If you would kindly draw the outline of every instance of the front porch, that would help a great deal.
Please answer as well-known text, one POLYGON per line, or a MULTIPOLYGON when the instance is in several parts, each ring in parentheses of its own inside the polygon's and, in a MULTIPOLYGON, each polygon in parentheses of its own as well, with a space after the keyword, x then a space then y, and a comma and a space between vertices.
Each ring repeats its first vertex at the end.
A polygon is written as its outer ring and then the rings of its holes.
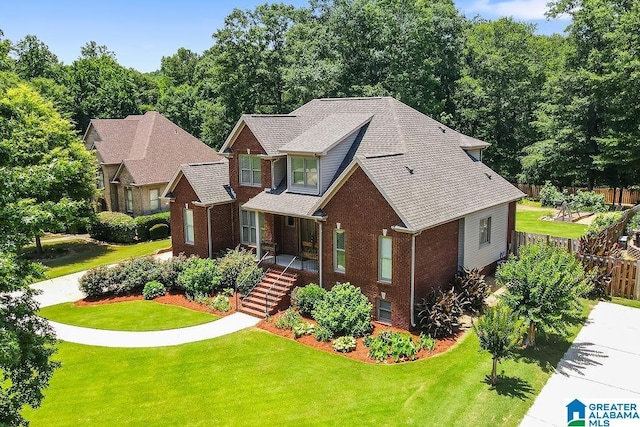
POLYGON ((288 254, 277 254, 275 255, 267 255, 263 261, 263 264, 268 265, 276 265, 284 268, 288 267, 295 270, 305 271, 318 274, 318 259, 308 259, 294 255, 288 254))

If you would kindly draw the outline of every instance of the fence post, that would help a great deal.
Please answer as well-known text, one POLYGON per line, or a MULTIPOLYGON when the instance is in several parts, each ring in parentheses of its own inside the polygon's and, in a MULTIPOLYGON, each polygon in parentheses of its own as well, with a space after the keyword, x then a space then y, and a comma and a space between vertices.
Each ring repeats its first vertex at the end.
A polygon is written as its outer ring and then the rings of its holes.
POLYGON ((638 300, 640 300, 640 261, 636 261, 635 278, 635 284, 633 296, 633 299, 638 300))
POLYGON ((570 237, 567 241, 567 249, 569 253, 572 253, 573 251, 573 247, 572 240, 570 237))

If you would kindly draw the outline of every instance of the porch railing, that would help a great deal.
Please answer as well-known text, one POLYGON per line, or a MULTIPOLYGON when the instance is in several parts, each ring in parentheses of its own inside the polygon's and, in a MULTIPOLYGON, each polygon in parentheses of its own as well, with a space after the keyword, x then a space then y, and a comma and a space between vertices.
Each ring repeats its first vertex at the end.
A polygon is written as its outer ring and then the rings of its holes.
POLYGON ((276 285, 279 280, 285 273, 297 258, 295 255, 286 267, 280 274, 276 279, 272 285, 270 286, 265 295, 265 316, 269 316, 269 298, 272 288, 276 285))
MULTIPOLYGON (((239 285, 236 281, 236 295, 237 295, 238 290, 243 283, 250 277, 251 277, 254 271, 258 268, 265 258, 269 255, 270 251, 266 251, 258 262, 252 269, 243 279, 239 285)), ((253 285, 253 287, 243 296, 242 301, 243 301, 248 297, 255 288, 259 282, 258 282, 253 285)))

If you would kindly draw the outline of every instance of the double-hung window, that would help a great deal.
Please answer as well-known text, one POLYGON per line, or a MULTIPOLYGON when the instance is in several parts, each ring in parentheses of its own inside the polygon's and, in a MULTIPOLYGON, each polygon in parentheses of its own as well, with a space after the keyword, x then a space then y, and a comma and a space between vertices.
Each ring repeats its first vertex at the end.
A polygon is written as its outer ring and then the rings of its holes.
POLYGON ((378 280, 386 282, 392 282, 392 238, 387 236, 380 236, 378 241, 379 249, 378 253, 379 257, 378 262, 378 280))
POLYGON ((334 271, 344 273, 346 270, 346 250, 345 231, 340 229, 334 229, 334 237, 333 241, 334 245, 334 271))
POLYGON ((157 189, 151 189, 150 191, 149 189, 150 207, 150 211, 154 211, 158 210, 160 206, 159 195, 159 190, 157 189))
POLYGON ((479 227, 479 242, 480 246, 482 246, 490 244, 491 238, 491 217, 487 217, 480 220, 479 227))
POLYGON ((318 159, 313 157, 291 157, 291 186, 309 189, 318 189, 318 159))
POLYGON ((248 186, 261 186, 261 159, 256 155, 241 154, 243 155, 239 155, 240 171, 240 184, 248 186))
POLYGON ((193 210, 189 209, 183 209, 184 235, 184 239, 185 243, 190 244, 194 244, 194 223, 193 210))
POLYGON ((127 188, 125 189, 126 203, 126 212, 129 213, 133 213, 133 197, 132 190, 131 188, 127 188))
POLYGON ((241 242, 244 244, 253 245, 257 245, 257 231, 256 216, 255 212, 245 210, 241 210, 241 242))

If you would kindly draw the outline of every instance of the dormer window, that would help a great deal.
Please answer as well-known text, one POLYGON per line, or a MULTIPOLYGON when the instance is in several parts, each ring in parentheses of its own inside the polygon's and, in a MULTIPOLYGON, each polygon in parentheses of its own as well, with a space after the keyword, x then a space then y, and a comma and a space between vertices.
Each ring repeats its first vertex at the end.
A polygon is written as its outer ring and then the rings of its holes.
POLYGON ((290 165, 291 171, 290 178, 291 188, 294 189, 309 191, 315 193, 318 191, 318 159, 314 157, 308 157, 290 156, 290 165))
POLYGON ((239 154, 240 174, 240 184, 242 185, 260 187, 261 185, 261 160, 257 155, 239 154))

